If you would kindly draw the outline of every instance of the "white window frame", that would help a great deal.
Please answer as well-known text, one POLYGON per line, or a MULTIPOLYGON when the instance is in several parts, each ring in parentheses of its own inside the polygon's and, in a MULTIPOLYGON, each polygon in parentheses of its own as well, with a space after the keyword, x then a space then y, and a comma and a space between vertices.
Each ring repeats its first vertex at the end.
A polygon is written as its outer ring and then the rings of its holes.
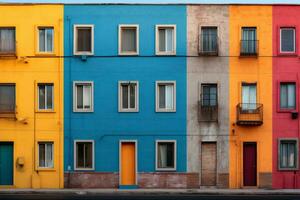
POLYGON ((92 81, 73 81, 73 112, 94 112, 94 82, 92 81), (77 106, 77 87, 75 86, 80 85, 82 84, 90 84, 91 86, 91 108, 87 109, 83 108, 84 109, 78 109, 77 106))
POLYGON ((280 53, 295 53, 296 51, 296 29, 297 28, 293 27, 288 28, 282 27, 280 29, 280 43, 279 41, 280 45, 280 53), (292 29, 294 34, 294 51, 282 51, 282 37, 281 39, 282 34, 282 30, 289 30, 292 29))
POLYGON ((155 32, 156 32, 155 36, 156 34, 156 55, 176 55, 176 25, 172 24, 165 24, 167 25, 158 24, 160 25, 156 25, 155 32), (174 48, 172 52, 162 51, 159 50, 159 29, 161 28, 173 28, 173 48, 174 48))
MULTIPOLYGON (((52 141, 39 141, 38 144, 38 154, 37 158, 38 156, 38 161, 37 165, 39 169, 53 169, 54 167, 54 142, 52 141), (39 145, 41 144, 45 145, 46 144, 52 144, 52 167, 44 167, 39 165, 40 163, 39 157, 40 153, 39 145)), ((45 164, 46 162, 46 153, 47 155, 46 150, 47 150, 45 147, 45 164)))
POLYGON ((156 112, 176 112, 176 81, 156 81, 155 87, 156 93, 156 112), (173 109, 159 108, 159 85, 169 85, 167 84, 172 84, 174 88, 173 93, 173 109))
POLYGON ((94 55, 94 25, 92 24, 75 24, 73 30, 73 54, 76 55, 94 55), (91 51, 77 51, 77 28, 91 28, 91 51))
POLYGON ((38 111, 53 111, 54 109, 54 84, 52 83, 38 83, 37 86, 38 93, 37 95, 38 101, 37 105, 38 109, 38 111), (52 85, 52 109, 50 109, 46 108, 47 106, 47 87, 45 87, 45 103, 44 101, 45 105, 45 109, 40 108, 39 105, 40 100, 39 97, 40 96, 39 93, 39 86, 41 85, 45 85, 43 86, 52 85))
POLYGON ((155 167, 156 171, 176 171, 177 169, 177 141, 175 140, 156 140, 155 143, 155 167), (158 165, 158 143, 174 143, 174 167, 172 168, 159 168, 158 165))
POLYGON ((297 171, 299 168, 299 139, 297 138, 279 138, 278 140, 278 144, 277 148, 278 152, 278 160, 277 162, 278 166, 278 170, 281 171, 297 171), (295 141, 296 143, 296 151, 295 160, 296 166, 293 168, 287 168, 281 167, 281 153, 280 149, 281 145, 281 142, 285 142, 286 141, 295 141))
MULTIPOLYGON (((118 97, 119 103, 119 107, 118 111, 121 112, 138 112, 139 110, 139 82, 137 81, 119 81, 118 84, 118 93, 119 99, 118 97), (135 108, 123 108, 122 105, 123 94, 122 89, 122 84, 132 84, 130 83, 136 84, 135 99, 135 108)), ((130 103, 130 93, 129 91, 128 100, 129 105, 130 103)))
POLYGON ((137 24, 120 24, 118 28, 118 51, 119 55, 139 55, 139 25, 137 24), (136 52, 123 52, 121 47, 122 33, 121 35, 122 31, 122 28, 135 28, 136 30, 136 52))
POLYGON ((94 170, 95 168, 95 144, 94 140, 74 140, 74 152, 73 150, 74 154, 74 170, 87 171, 94 170), (79 144, 80 142, 92 143, 92 168, 77 168, 76 164, 77 164, 76 146, 78 142, 79 144))
MULTIPOLYGON (((37 41, 37 52, 40 54, 53 54, 54 52, 54 44, 55 30, 53 26, 38 26, 37 29, 38 40, 37 41), (51 29, 53 30, 52 41, 52 51, 40 51, 40 37, 39 33, 40 29, 51 29)), ((47 39, 46 38, 47 34, 45 33, 45 49, 47 49, 47 41, 46 43, 47 39)))

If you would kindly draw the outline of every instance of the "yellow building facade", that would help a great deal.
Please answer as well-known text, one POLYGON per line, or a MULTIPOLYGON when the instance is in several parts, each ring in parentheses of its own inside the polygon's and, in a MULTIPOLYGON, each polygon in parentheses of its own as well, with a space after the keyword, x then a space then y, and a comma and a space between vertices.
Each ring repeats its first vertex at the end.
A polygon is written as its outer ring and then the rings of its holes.
POLYGON ((63 54, 63 5, 29 5, 0 5, 0 37, 5 38, 6 43, 0 45, 0 96, 2 95, 0 102, 0 153, 2 156, 2 164, 6 163, 8 167, 2 167, 2 177, 0 177, 0 187, 29 188, 63 188, 63 58, 61 57, 63 54))
POLYGON ((229 43, 229 56, 229 66, 230 127, 230 150, 230 157, 229 161, 230 171, 230 188, 255 187, 271 187, 272 179, 272 6, 230 6, 229 11, 229 30, 230 34, 229 43))

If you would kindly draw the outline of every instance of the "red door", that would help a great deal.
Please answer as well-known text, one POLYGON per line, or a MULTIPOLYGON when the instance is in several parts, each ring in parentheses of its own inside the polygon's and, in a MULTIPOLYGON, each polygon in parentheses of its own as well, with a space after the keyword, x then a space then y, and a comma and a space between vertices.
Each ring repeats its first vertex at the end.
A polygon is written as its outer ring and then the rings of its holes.
POLYGON ((257 184, 257 150, 256 143, 248 143, 248 142, 243 144, 243 176, 244 186, 256 186, 257 184))

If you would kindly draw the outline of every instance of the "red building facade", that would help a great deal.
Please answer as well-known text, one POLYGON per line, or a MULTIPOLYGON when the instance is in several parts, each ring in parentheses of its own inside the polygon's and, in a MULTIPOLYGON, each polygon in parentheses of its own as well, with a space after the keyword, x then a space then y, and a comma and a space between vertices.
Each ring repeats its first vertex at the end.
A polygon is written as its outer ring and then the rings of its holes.
POLYGON ((299 42, 300 34, 300 22, 299 18, 300 12, 300 6, 273 6, 273 174, 272 178, 273 182, 273 188, 300 188, 299 152, 300 126, 300 117, 298 116, 300 100, 299 99, 300 60, 299 53, 300 46, 299 42))

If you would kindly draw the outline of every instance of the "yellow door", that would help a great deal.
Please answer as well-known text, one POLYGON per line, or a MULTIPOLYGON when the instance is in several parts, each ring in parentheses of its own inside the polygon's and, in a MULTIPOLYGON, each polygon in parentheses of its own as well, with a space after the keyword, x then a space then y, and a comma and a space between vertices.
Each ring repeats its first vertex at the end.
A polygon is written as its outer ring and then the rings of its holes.
POLYGON ((135 143, 133 142, 122 142, 121 145, 121 185, 135 185, 136 183, 136 172, 135 168, 136 164, 135 151, 135 143))

